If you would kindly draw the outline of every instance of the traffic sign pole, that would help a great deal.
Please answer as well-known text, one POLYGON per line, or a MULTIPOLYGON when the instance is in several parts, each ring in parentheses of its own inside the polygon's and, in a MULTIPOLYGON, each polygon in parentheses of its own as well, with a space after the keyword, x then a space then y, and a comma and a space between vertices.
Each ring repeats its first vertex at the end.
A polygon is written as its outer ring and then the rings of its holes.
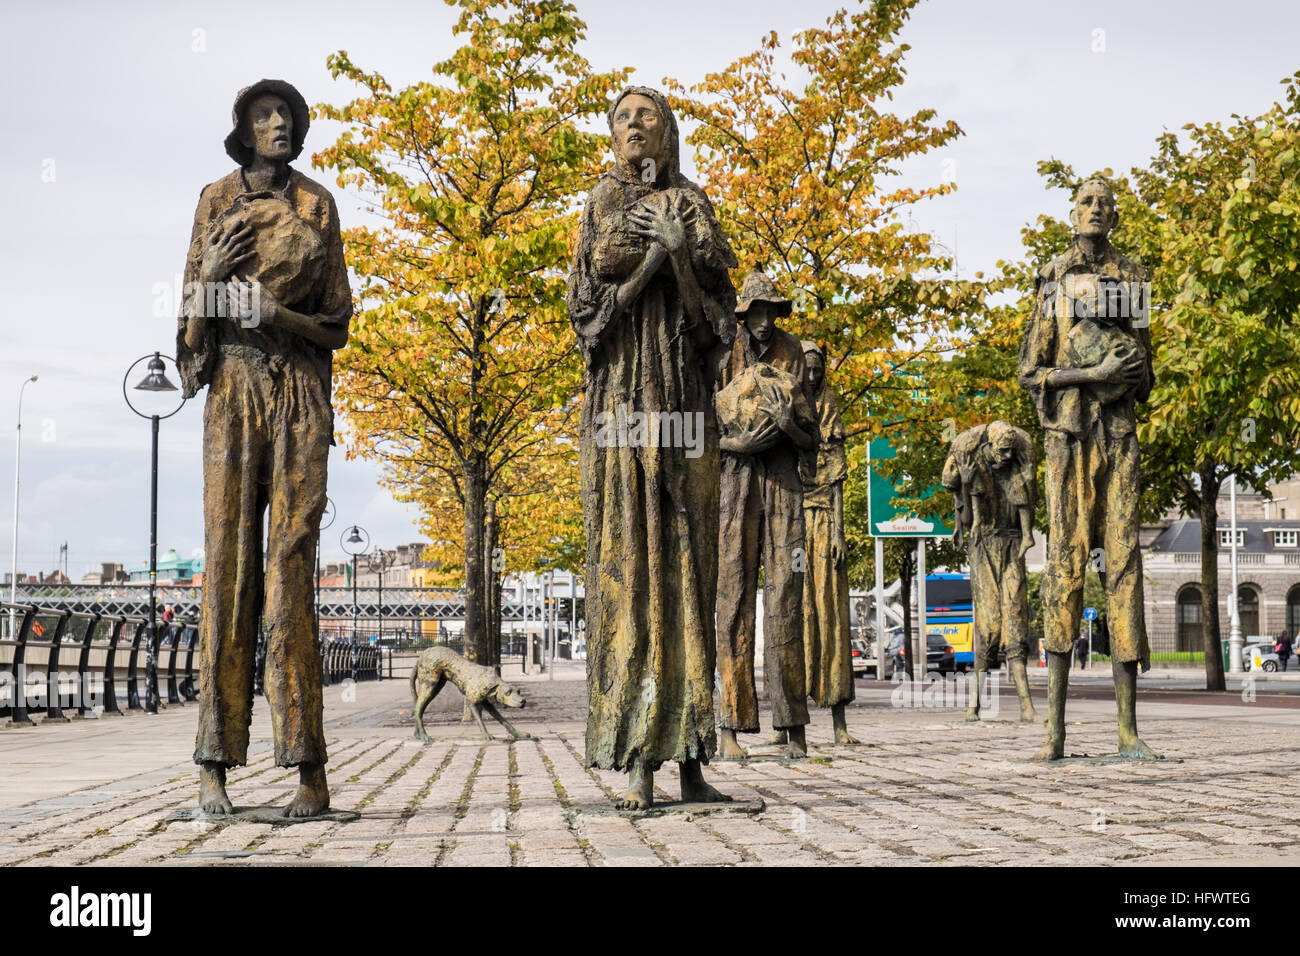
POLYGON ((1088 655, 1084 666, 1090 666, 1091 662, 1093 643, 1093 622, 1097 616, 1096 608, 1088 607, 1084 611, 1084 616, 1088 623, 1088 655))
POLYGON ((877 680, 885 680, 885 665, 887 650, 887 638, 885 624, 884 597, 884 543, 882 538, 874 537, 875 563, 875 595, 877 650, 877 680))
POLYGON ((926 634, 926 571, 925 538, 917 538, 917 576, 918 580, 917 591, 919 630, 919 636, 918 640, 920 651, 918 655, 914 657, 914 678, 919 680, 927 674, 927 652, 928 644, 926 634))

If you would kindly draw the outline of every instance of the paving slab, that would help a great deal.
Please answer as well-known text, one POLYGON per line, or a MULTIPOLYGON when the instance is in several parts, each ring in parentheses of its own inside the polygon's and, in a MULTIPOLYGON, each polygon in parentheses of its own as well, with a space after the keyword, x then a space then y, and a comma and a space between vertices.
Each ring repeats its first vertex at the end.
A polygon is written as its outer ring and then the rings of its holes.
MULTIPOLYGON (((296 771, 274 766, 269 716, 262 698, 255 702, 248 764, 227 775, 232 800, 270 814, 247 820, 197 820, 197 767, 191 762, 198 707, 191 705, 109 721, 50 723, 0 737, 0 865, 186 866, 736 866, 1279 865, 1300 863, 1300 823, 1277 811, 1300 800, 1300 710, 1233 692, 1215 697, 1139 695, 1139 725, 1143 739, 1166 759, 1136 762, 1116 755, 1114 699, 1070 699, 1067 752, 1082 755, 1045 764, 1031 759, 1043 742, 1043 727, 1013 721, 1009 690, 1002 716, 969 725, 959 707, 905 706, 919 701, 887 683, 860 680, 847 719, 861 746, 836 746, 829 711, 814 709, 807 732, 810 757, 712 761, 703 772, 734 803, 681 804, 677 765, 665 764, 655 776, 655 806, 646 811, 616 811, 612 805, 626 787, 626 775, 584 766, 586 698, 582 666, 561 663, 554 676, 514 677, 530 702, 517 721, 531 739, 485 741, 462 718, 463 700, 450 686, 425 713, 431 742, 414 741, 408 685, 400 680, 325 689, 332 816, 297 822, 280 816, 296 785, 296 771)), ((763 713, 765 734, 742 735, 741 745, 761 747, 771 719, 763 713)))

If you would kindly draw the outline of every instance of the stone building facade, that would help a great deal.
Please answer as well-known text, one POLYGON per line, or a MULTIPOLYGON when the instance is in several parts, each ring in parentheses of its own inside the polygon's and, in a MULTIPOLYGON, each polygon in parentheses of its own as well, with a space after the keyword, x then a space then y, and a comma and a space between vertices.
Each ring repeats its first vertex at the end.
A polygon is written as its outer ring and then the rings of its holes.
MULTIPOLYGON (((1272 498, 1251 490, 1240 490, 1237 496, 1239 613, 1243 638, 1274 636, 1285 630, 1293 639, 1300 630, 1300 475, 1270 487, 1272 498)), ((1200 522, 1171 511, 1155 524, 1144 526, 1141 533, 1147 630, 1153 652, 1201 651, 1201 559, 1200 522)), ((1227 641, 1231 619, 1229 601, 1231 593, 1230 498, 1226 492, 1218 498, 1218 569, 1221 638, 1227 641)), ((1042 571, 1045 557, 1045 537, 1036 531, 1036 544, 1026 557, 1029 571, 1042 571)))

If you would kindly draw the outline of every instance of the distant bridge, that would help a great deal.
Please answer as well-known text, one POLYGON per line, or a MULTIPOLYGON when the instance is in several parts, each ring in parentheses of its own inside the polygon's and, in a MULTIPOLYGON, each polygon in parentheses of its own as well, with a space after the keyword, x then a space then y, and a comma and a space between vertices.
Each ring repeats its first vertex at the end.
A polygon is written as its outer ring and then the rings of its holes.
MULTIPOLYGON (((17 587, 16 603, 38 605, 43 608, 84 614, 97 613, 107 617, 127 616, 136 617, 148 616, 148 584, 82 585, 28 584, 17 587)), ((437 588, 384 587, 382 591, 382 615, 384 619, 422 619, 442 621, 463 621, 465 614, 464 591, 455 589, 437 588)), ((156 589, 157 607, 172 606, 181 615, 200 616, 202 587, 160 584, 156 589)), ((351 619, 353 614, 353 590, 349 587, 327 587, 320 590, 320 615, 322 619, 351 619)), ((376 620, 380 618, 380 588, 357 588, 357 615, 359 619, 376 620)), ((523 606, 516 601, 502 601, 503 621, 524 621, 523 606)), ((8 600, 8 591, 5 587, 4 598, 8 600)))

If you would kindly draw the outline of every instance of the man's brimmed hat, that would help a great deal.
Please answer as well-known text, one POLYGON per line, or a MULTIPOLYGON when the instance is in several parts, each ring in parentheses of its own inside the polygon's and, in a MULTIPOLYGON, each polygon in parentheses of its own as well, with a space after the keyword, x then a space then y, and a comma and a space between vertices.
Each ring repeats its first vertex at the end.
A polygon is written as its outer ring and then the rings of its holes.
POLYGON ((746 313, 752 303, 758 301, 770 303, 775 306, 778 317, 788 317, 792 310, 792 301, 779 295, 773 281, 756 268, 745 277, 735 311, 737 315, 742 316, 746 313))
POLYGON ((260 95, 271 94, 281 97, 288 105, 293 118, 290 161, 296 159, 301 152, 310 122, 310 111, 304 98, 294 86, 282 80, 263 79, 240 90, 236 97, 232 111, 232 130, 224 140, 226 153, 241 166, 247 166, 254 158, 254 150, 240 141, 240 127, 245 109, 260 95))

